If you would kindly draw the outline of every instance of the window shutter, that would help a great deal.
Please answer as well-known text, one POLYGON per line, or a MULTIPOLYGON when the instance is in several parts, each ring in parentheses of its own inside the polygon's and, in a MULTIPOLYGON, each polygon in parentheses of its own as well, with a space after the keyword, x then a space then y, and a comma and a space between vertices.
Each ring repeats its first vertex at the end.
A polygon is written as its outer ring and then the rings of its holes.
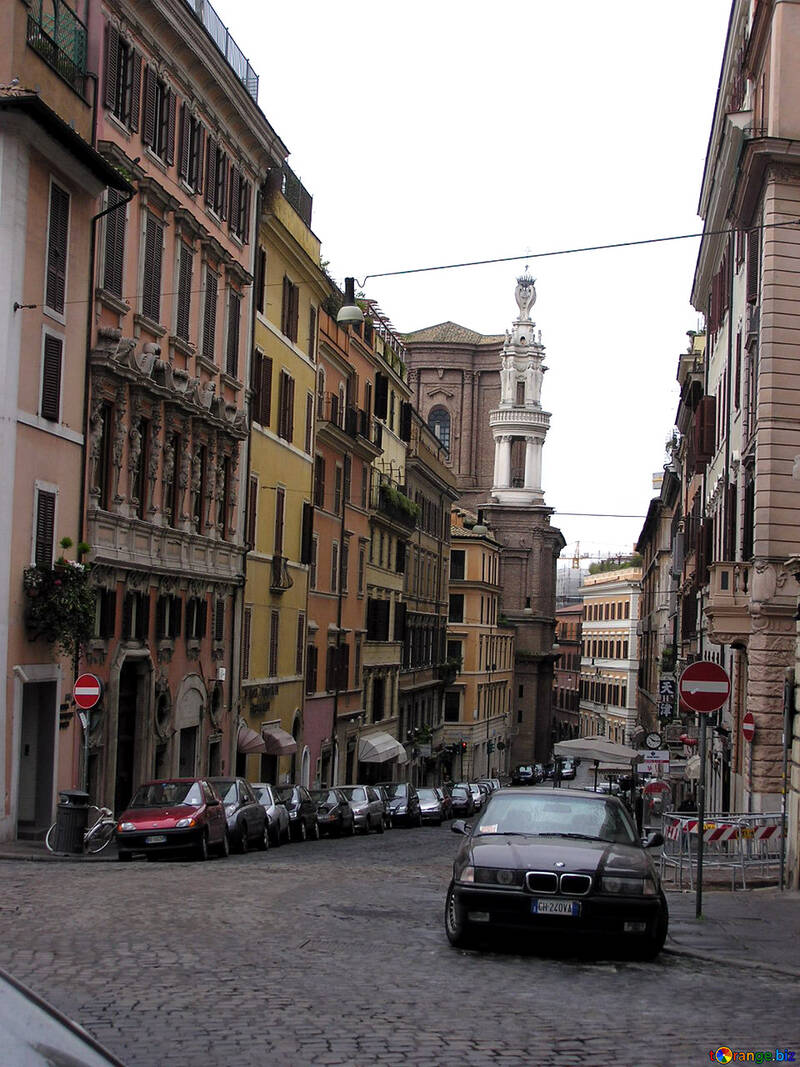
POLYGON ((123 602, 122 633, 123 638, 128 639, 132 636, 131 631, 133 608, 133 601, 134 593, 126 593, 123 602))
POLYGON ((144 96, 143 109, 142 138, 145 144, 152 148, 155 147, 156 130, 155 125, 156 113, 156 74, 149 65, 145 65, 144 74, 144 96))
POLYGON ((146 227, 142 308, 143 314, 154 322, 159 322, 160 316, 160 296, 162 257, 163 229, 161 222, 148 212, 146 227))
POLYGON ((289 336, 290 307, 291 295, 291 283, 285 275, 283 281, 281 321, 281 329, 285 336, 289 336))
POLYGON ((156 630, 155 634, 156 640, 161 640, 166 636, 168 624, 170 603, 170 598, 166 596, 161 596, 157 598, 156 607, 156 630))
POLYGON ((177 101, 176 95, 173 90, 168 90, 168 97, 166 102, 167 114, 166 144, 165 149, 166 161, 168 165, 173 165, 175 158, 176 105, 177 101))
POLYGON ((122 206, 123 196, 118 190, 108 189, 108 207, 115 207, 105 217, 105 243, 103 288, 121 298, 122 294, 124 262, 124 242, 126 215, 126 208, 122 206))
POLYGON ((191 132, 190 113, 188 105, 185 101, 181 107, 180 142, 178 168, 178 173, 181 178, 188 181, 190 169, 190 147, 191 132))
POLYGON ((208 266, 206 272, 206 282, 203 333, 203 357, 210 361, 214 362, 215 329, 218 281, 217 276, 208 266))
POLYGON ((142 57, 138 52, 132 50, 129 56, 130 98, 130 110, 127 121, 131 131, 137 132, 139 128, 139 120, 141 101, 142 57))
POLYGON ((116 590, 100 590, 100 606, 99 637, 110 637, 114 635, 115 628, 116 604, 116 590))
POLYGON ((236 378, 238 374, 238 359, 240 316, 240 297, 232 288, 229 292, 228 325, 227 364, 226 370, 231 377, 236 378))
POLYGON ((242 674, 243 678, 249 678, 250 672, 250 647, 251 621, 252 609, 247 606, 244 611, 242 633, 242 674))
POLYGON ((317 322, 317 309, 312 305, 309 311, 309 330, 308 353, 309 358, 312 362, 316 361, 317 322))
POLYGON ((374 410, 375 418, 386 419, 388 408, 388 377, 380 372, 377 371, 375 381, 374 410))
POLYGON ((407 607, 404 602, 395 602, 394 632, 393 639, 396 641, 404 641, 406 634, 406 619, 407 607))
POLYGON ((412 407, 409 402, 403 401, 401 409, 400 428, 400 436, 401 440, 407 443, 411 440, 412 407))
POLYGON ((108 22, 105 28, 105 60, 104 83, 104 104, 108 109, 113 110, 116 104, 118 79, 119 75, 119 47, 120 39, 118 31, 108 22))
POLYGON ((39 490, 37 496, 36 533, 34 551, 34 562, 36 566, 45 567, 51 567, 53 562, 56 494, 48 491, 39 490))
POLYGON ((199 617, 198 634, 199 638, 204 638, 206 634, 207 618, 207 602, 204 596, 198 602, 198 613, 199 617))
POLYGON ((137 603, 136 622, 136 638, 141 641, 145 641, 149 638, 150 620, 150 593, 143 593, 138 595, 137 603))
POLYGON ((313 549, 312 545, 314 518, 314 509, 312 504, 305 500, 303 503, 302 522, 301 543, 301 554, 300 561, 304 564, 310 564, 312 560, 312 555, 313 549))
POLYGON ((299 286, 292 285, 290 292, 290 329, 289 336, 292 342, 296 343, 298 339, 299 311, 299 286))
POLYGON ((68 248, 69 194, 54 183, 51 187, 46 284, 46 305, 58 313, 64 312, 66 272, 68 248))
POLYGON ((176 325, 176 335, 185 341, 189 342, 189 328, 193 258, 193 253, 189 246, 181 241, 180 246, 179 274, 176 325))
POLYGON ((226 153, 220 151, 220 157, 217 165, 218 169, 217 178, 219 185, 218 199, 215 208, 221 219, 225 220, 227 216, 227 201, 229 170, 229 161, 226 153))
POLYGON ((276 488, 275 505, 274 532, 274 555, 282 557, 284 553, 284 546, 283 542, 284 536, 285 508, 285 489, 280 486, 276 488))
POLYGON ((261 381, 260 385, 261 401, 261 416, 260 421, 263 426, 269 426, 271 419, 271 400, 272 378, 272 358, 263 355, 261 365, 261 381))
POLYGON ((402 540, 398 539, 396 547, 396 573, 405 573, 406 557, 406 542, 402 540))
POLYGON ((343 461, 343 495, 345 502, 349 502, 351 497, 352 465, 352 459, 349 454, 345 454, 343 461))
POLYGON ((215 604, 214 629, 214 640, 221 643, 224 639, 225 627, 225 598, 219 598, 215 604))
POLYGON ((756 228, 748 231, 747 251, 746 299, 748 303, 756 303, 758 299, 759 277, 759 246, 760 230, 756 228))
POLYGON ((251 193, 251 185, 249 181, 244 180, 242 184, 242 213, 241 238, 245 244, 249 243, 250 225, 251 193))
POLYGON ((287 429, 287 434, 286 439, 291 444, 293 440, 294 416, 295 382, 293 378, 289 377, 287 390, 288 396, 287 429))
POLYGON ((192 150, 189 165, 189 183, 196 192, 202 192, 203 161, 205 130, 201 123, 197 122, 194 131, 194 137, 192 143, 192 150))
POLYGON ((257 255, 256 278, 256 305, 257 311, 263 314, 265 309, 265 293, 266 271, 266 251, 263 247, 259 246, 257 255))
POLYGON ((215 138, 208 135, 206 141, 206 164, 205 187, 205 201, 207 205, 213 206, 216 182, 217 143, 215 138))
POLYGON ((47 334, 45 338, 41 393, 41 404, 40 413, 43 418, 55 422, 59 421, 62 368, 62 356, 63 344, 62 340, 51 335, 47 334))
POLYGON ((170 600, 170 632, 172 637, 176 637, 180 632, 181 628, 182 608, 182 602, 179 596, 173 596, 170 600))
POLYGON ((325 501, 325 460, 323 456, 317 455, 315 458, 314 481, 314 505, 324 509, 325 501))
POLYGON ((230 208, 229 225, 231 230, 236 233, 240 232, 241 185, 241 175, 237 168, 231 165, 230 172, 230 208))
POLYGON ((256 530, 257 508, 259 485, 257 476, 251 474, 248 486, 247 511, 247 538, 248 549, 251 550, 255 547, 256 539, 256 530))
POLYGON ((349 644, 345 643, 338 647, 338 654, 336 688, 340 690, 346 690, 349 684, 350 666, 350 648, 349 644))
POLYGON ((302 676, 303 670, 303 651, 305 639, 305 615, 301 611, 298 615, 296 639, 295 666, 295 673, 302 676))

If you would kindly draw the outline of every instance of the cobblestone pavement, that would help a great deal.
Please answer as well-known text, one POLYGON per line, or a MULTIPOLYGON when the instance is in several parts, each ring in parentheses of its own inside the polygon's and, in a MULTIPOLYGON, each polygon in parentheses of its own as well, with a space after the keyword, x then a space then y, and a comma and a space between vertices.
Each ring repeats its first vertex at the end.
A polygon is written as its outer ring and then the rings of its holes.
POLYGON ((447 826, 293 845, 224 860, 118 864, 0 862, 0 964, 83 1025, 132 1067, 354 1064, 468 1065, 520 1061, 532 1064, 700 1064, 720 1045, 749 1049, 800 1048, 797 984, 780 976, 664 955, 653 963, 518 954, 515 950, 482 953, 454 951, 445 940, 442 924, 443 900, 457 841, 447 826))

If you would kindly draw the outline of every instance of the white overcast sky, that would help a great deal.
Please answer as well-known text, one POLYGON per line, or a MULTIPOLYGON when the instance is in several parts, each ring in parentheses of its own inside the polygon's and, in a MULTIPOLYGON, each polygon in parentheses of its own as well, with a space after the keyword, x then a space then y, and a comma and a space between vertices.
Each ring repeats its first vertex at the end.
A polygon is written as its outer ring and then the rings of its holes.
MULTIPOLYGON (((212 0, 260 78, 259 104, 291 152, 289 163, 314 197, 313 226, 335 279, 409 268, 696 232, 701 228, 696 212, 731 0, 569 0, 487 0, 323 3, 319 0, 212 0)), ((661 468, 677 405, 676 362, 701 320, 688 302, 699 241, 529 260, 539 294, 533 313, 548 352, 542 403, 553 415, 542 464, 545 500, 559 512, 645 514, 652 494, 652 474, 661 468)), ((401 333, 448 320, 485 333, 503 333, 517 312, 512 293, 523 262, 368 281, 366 287, 401 333)), ((591 555, 630 550, 642 527, 642 518, 622 520, 557 515, 551 520, 563 530, 569 547, 591 555)))

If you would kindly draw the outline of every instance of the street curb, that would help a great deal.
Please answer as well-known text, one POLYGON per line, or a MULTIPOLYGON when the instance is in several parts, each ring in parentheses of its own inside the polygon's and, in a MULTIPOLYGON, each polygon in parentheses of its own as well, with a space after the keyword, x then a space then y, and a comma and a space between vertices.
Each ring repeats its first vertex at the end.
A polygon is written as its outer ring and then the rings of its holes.
POLYGON ((101 858, 97 858, 79 854, 24 854, 0 853, 0 861, 51 863, 64 861, 74 863, 99 863, 111 861, 111 856, 101 858))
POLYGON ((748 959, 724 956, 708 952, 665 945, 662 950, 663 953, 679 957, 685 957, 719 965, 733 966, 740 970, 760 970, 795 978, 800 978, 800 969, 748 959))

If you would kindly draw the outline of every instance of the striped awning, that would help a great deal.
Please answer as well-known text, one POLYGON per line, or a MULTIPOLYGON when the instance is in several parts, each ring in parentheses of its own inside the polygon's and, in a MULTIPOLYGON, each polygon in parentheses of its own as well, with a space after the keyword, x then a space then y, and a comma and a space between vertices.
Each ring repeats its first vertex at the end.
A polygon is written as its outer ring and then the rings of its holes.
POLYGON ((395 759, 400 763, 407 762, 408 757, 404 746, 386 732, 375 732, 359 738, 358 757, 359 762, 374 763, 383 763, 395 759))
POLYGON ((237 749, 239 753, 247 754, 256 753, 263 753, 267 751, 263 740, 256 731, 243 724, 239 726, 237 742, 237 749))
POLYGON ((265 748, 267 754, 279 756, 292 754, 297 751, 297 743, 291 734, 276 725, 271 725, 262 728, 261 734, 265 748))

